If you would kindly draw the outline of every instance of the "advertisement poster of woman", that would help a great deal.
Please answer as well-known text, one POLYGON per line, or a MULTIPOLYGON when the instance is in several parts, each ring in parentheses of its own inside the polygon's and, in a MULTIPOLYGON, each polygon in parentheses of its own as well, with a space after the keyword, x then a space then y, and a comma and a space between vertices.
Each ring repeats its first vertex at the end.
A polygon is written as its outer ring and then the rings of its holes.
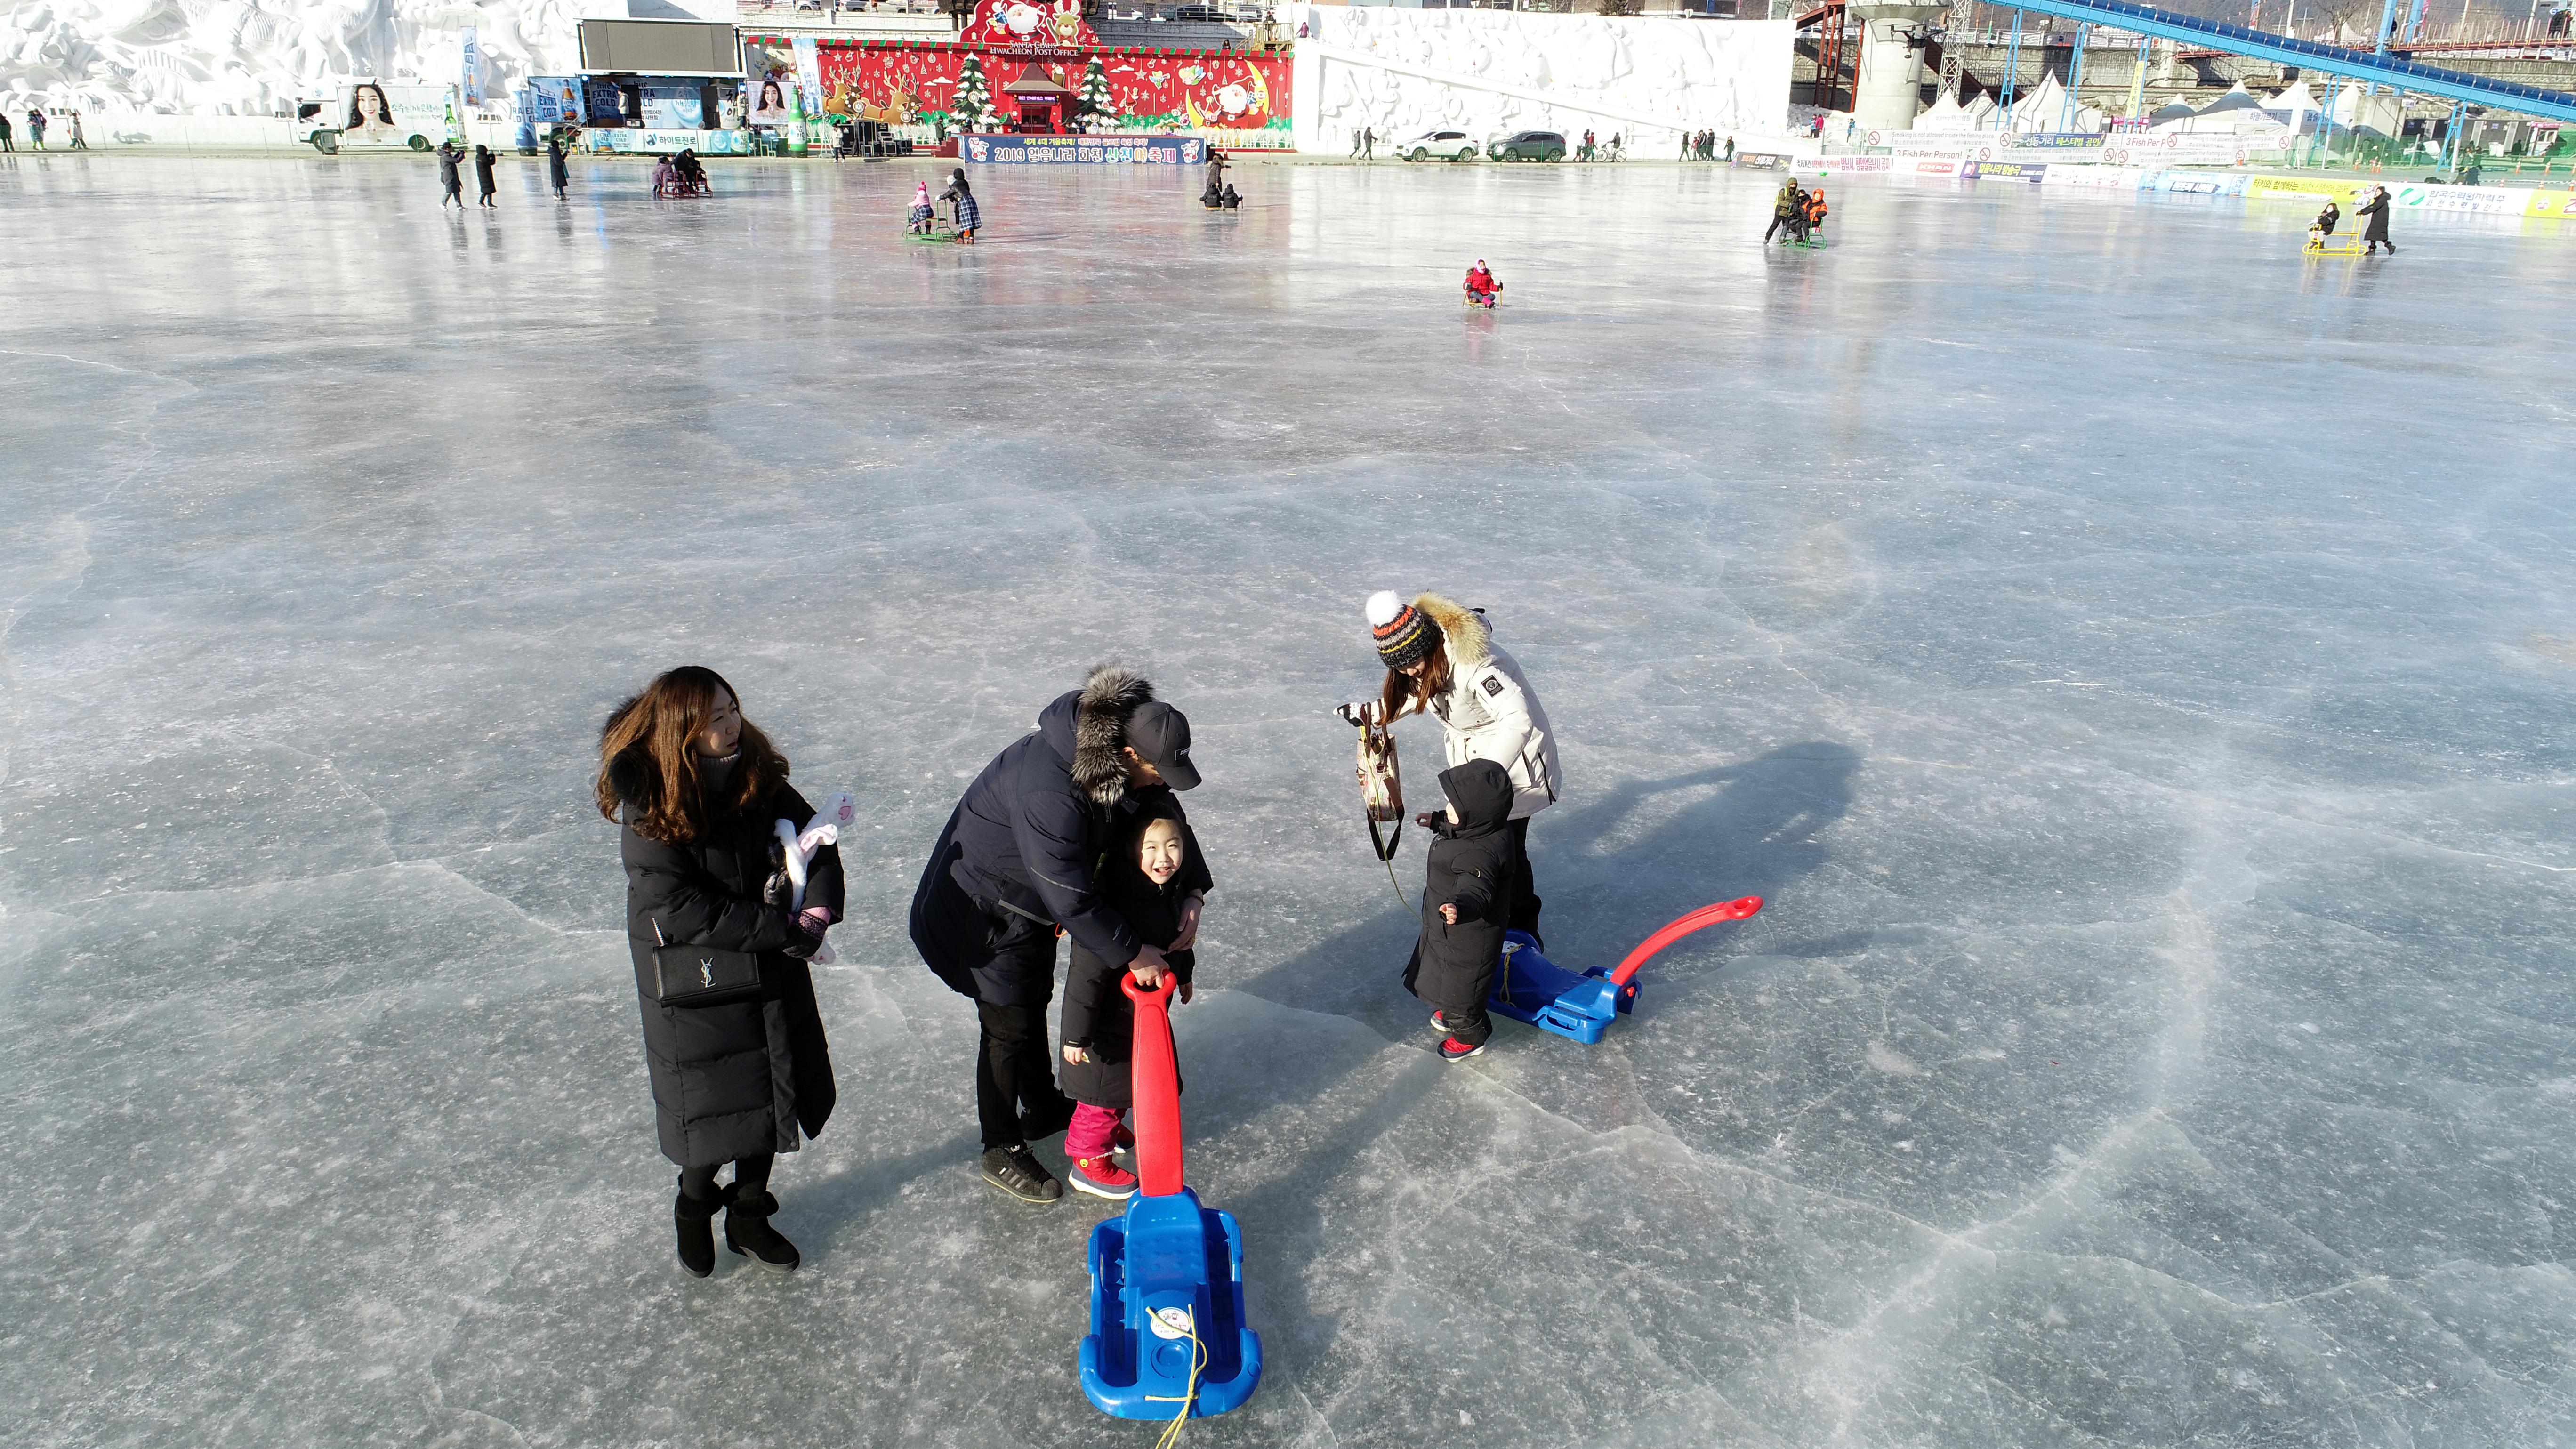
POLYGON ((343 134, 362 140, 381 142, 397 139, 398 125, 392 114, 390 103, 382 87, 374 82, 361 82, 353 87, 343 134))
POLYGON ((754 126, 784 126, 795 118, 794 100, 797 86, 793 80, 770 76, 759 83, 749 118, 754 126))

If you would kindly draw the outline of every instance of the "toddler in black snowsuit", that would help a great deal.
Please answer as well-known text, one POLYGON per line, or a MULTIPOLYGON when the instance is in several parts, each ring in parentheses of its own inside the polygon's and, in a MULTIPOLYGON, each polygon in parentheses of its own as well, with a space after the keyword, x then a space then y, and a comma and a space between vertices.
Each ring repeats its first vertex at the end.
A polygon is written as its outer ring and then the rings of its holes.
POLYGON ((1447 819, 1423 815, 1416 822, 1433 830, 1421 903, 1422 931, 1403 980, 1408 990, 1436 1008, 1431 1025, 1447 1035, 1439 1051, 1443 1061, 1457 1062, 1481 1053, 1492 1031, 1485 1006, 1498 968, 1511 912, 1516 852, 1508 827, 1515 792, 1507 771, 1492 761, 1472 760, 1443 772, 1438 781, 1449 804, 1447 819))
MULTIPOLYGON (((1133 1102, 1131 1071, 1134 1008, 1120 985, 1129 968, 1111 965, 1076 943, 1071 953, 1062 1018, 1061 1088, 1079 1104, 1065 1137, 1065 1151, 1073 1164, 1067 1179, 1076 1190, 1113 1199, 1129 1198, 1136 1192, 1137 1178, 1111 1160, 1123 1119, 1133 1102)), ((1139 941, 1162 950, 1181 1002, 1193 996, 1194 950, 1171 948, 1180 939, 1193 901, 1213 885, 1194 835, 1168 789, 1142 793, 1143 804, 1119 831, 1093 881, 1100 899, 1123 917, 1139 941)))

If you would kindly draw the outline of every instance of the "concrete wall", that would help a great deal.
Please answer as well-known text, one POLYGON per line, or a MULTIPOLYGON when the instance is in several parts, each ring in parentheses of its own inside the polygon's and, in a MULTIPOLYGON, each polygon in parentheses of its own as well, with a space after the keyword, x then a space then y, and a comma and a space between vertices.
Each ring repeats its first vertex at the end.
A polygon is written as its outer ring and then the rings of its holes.
POLYGON ((1527 128, 1624 134, 1633 155, 1672 151, 1684 129, 1710 128, 1748 138, 1780 133, 1786 122, 1792 41, 1791 22, 1619 18, 1496 11, 1293 5, 1282 19, 1296 40, 1296 140, 1301 152, 1347 151, 1353 132, 1366 125, 1384 141, 1448 125, 1479 139, 1527 128))

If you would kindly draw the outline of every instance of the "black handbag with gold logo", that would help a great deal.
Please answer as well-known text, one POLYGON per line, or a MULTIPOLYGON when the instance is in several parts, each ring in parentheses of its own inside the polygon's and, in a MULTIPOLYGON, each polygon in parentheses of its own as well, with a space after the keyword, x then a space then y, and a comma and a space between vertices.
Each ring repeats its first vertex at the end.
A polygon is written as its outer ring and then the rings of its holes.
MULTIPOLYGON (((658 944, 653 953, 656 1001, 665 1006, 694 1008, 727 1003, 756 996, 760 988, 760 972, 757 954, 694 945, 658 944)), ((663 933, 655 922, 657 940, 663 933)))

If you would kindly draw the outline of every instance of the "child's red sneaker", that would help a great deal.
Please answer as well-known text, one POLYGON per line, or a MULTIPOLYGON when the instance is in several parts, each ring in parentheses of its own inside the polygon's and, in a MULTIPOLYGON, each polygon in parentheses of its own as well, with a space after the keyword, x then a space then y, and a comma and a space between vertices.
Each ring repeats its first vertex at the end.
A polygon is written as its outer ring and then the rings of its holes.
MULTIPOLYGON (((1438 1054, 1445 1063, 1457 1063, 1482 1054, 1486 1047, 1482 1044, 1471 1046, 1452 1036, 1441 1044, 1438 1054)), ((1077 1186, 1080 1185, 1077 1173, 1077 1186)))
POLYGON ((1120 1168, 1110 1156, 1104 1155, 1075 1162, 1067 1172, 1067 1180, 1078 1191, 1112 1200, 1126 1201, 1135 1195, 1139 1180, 1135 1175, 1120 1168))

